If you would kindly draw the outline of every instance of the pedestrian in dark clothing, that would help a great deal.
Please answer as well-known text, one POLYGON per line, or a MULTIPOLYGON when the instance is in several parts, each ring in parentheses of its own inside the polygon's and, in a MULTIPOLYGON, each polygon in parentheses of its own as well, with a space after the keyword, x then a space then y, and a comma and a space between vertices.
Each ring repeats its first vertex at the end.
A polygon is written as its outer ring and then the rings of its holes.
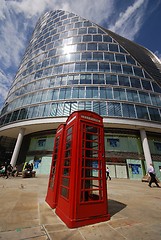
POLYGON ((149 187, 151 187, 151 184, 154 182, 158 188, 159 187, 160 187, 157 181, 155 171, 153 165, 154 164, 150 164, 150 167, 148 168, 148 172, 151 178, 149 182, 149 187))
POLYGON ((6 180, 12 173, 13 168, 11 164, 10 163, 7 167, 7 171, 6 180))
POLYGON ((110 168, 106 167, 106 179, 107 181, 109 177, 109 180, 111 180, 110 173, 109 174, 109 169, 110 168))

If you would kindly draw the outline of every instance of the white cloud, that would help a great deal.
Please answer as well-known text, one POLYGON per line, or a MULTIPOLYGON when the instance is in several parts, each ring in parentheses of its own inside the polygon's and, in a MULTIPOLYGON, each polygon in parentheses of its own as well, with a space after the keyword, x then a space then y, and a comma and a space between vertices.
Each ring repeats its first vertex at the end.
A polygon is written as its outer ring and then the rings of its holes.
POLYGON ((2 71, 0 71, 0 110, 2 106, 2 102, 3 103, 5 98, 6 98, 8 93, 8 89, 9 89, 12 77, 13 76, 8 75, 7 77, 6 74, 2 71))
POLYGON ((158 58, 161 62, 161 53, 159 51, 155 51, 154 53, 158 58))
MULTIPOLYGON (((27 47, 27 43, 29 36, 28 32, 33 29, 38 19, 44 12, 54 10, 61 9, 76 13, 77 14, 98 24, 102 23, 106 18, 106 27, 117 33, 130 39, 134 39, 135 36, 138 32, 141 27, 143 22, 143 18, 146 13, 146 9, 148 0, 133 0, 134 4, 130 6, 128 1, 123 1, 127 7, 123 6, 122 9, 126 9, 120 13, 118 8, 115 4, 118 2, 115 0, 74 0, 76 1, 70 0, 10 0, 6 1, 4 0, 0 0, 0 61, 0 71, 3 71, 3 81, 0 80, 0 85, 1 89, 5 89, 3 97, 6 97, 7 86, 9 86, 12 78, 8 78, 8 74, 15 75, 23 53, 27 47)), ((2 92, 0 94, 2 97, 2 92)), ((122 6, 122 3, 119 4, 122 6)), ((0 78, 2 77, 0 74, 0 78)))
POLYGON ((140 29, 143 23, 143 18, 146 13, 146 9, 148 2, 148 0, 136 0, 133 5, 127 7, 127 8, 125 11, 120 13, 118 18, 116 22, 112 25, 110 26, 110 30, 119 34, 129 39, 133 40, 136 35, 140 29))

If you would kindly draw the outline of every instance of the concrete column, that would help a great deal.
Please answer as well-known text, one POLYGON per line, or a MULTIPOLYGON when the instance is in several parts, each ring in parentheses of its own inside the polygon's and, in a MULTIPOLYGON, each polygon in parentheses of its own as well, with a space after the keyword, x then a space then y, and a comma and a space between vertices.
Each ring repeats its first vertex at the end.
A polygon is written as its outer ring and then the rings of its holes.
POLYGON ((142 143, 144 155, 146 162, 147 168, 149 167, 152 162, 152 160, 150 151, 147 137, 146 133, 144 129, 141 129, 140 132, 142 143))
POLYGON ((25 129, 23 128, 21 128, 18 135, 16 143, 12 156, 10 164, 14 167, 16 164, 18 156, 22 142, 25 131, 25 129))

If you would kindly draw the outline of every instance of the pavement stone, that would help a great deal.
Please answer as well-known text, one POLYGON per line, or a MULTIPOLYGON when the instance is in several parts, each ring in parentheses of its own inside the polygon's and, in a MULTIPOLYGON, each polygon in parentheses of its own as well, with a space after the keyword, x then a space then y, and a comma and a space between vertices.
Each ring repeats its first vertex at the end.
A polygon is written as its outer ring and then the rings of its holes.
POLYGON ((95 240, 101 239, 102 240, 148 240, 161 239, 161 189, 154 186, 151 188, 148 187, 148 183, 142 182, 138 180, 120 179, 112 179, 111 181, 107 181, 108 203, 108 211, 112 218, 108 221, 73 229, 69 229, 55 213, 55 210, 51 209, 45 200, 48 184, 48 176, 39 175, 35 178, 23 178, 19 177, 6 179, 2 177, 0 179, 0 239, 5 240, 11 239, 16 240, 95 240))

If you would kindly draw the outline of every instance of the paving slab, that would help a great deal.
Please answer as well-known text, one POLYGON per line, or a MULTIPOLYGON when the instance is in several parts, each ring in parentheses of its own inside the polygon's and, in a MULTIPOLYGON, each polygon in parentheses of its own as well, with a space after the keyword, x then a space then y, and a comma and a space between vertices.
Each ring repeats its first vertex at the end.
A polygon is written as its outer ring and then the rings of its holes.
POLYGON ((86 226, 73 229, 69 229, 59 217, 55 214, 55 210, 51 209, 45 201, 48 183, 48 176, 40 175, 35 178, 24 179, 20 177, 7 179, 0 177, 0 239, 6 240, 10 239, 15 240, 64 240, 68 239, 73 240, 112 240, 146 240, 161 239, 161 188, 153 187, 149 188, 147 183, 136 180, 122 179, 112 179, 111 181, 107 181, 108 205, 108 211, 112 218, 108 221, 86 226))

